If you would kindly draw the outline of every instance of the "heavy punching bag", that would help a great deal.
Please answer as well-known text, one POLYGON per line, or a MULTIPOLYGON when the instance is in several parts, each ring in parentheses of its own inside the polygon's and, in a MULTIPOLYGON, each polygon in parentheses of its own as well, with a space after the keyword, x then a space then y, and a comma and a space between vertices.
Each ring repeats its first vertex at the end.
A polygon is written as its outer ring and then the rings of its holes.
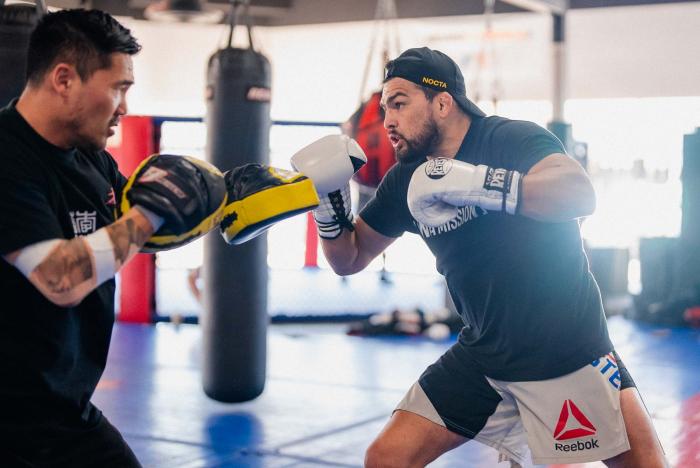
MULTIPOLYGON (((204 314, 201 321, 203 336, 203 387, 206 394, 213 399, 226 402, 238 402, 253 399, 263 391, 266 376, 267 306, 267 238, 264 234, 241 245, 228 245, 219 235, 209 235, 205 241, 204 271, 204 314)), ((249 48, 232 48, 233 32, 237 22, 240 2, 234 2, 228 46, 217 51, 209 60, 207 75, 207 159, 223 171, 248 163, 268 164, 269 156, 270 104, 270 66, 268 60, 253 48, 250 19, 246 11, 249 48)))
POLYGON ((24 87, 26 79, 26 57, 30 35, 38 20, 46 10, 44 1, 37 1, 35 6, 27 4, 11 4, 5 5, 6 0, 0 0, 0 68, 2 72, 0 76, 0 108, 8 104, 10 100, 20 95, 24 87))

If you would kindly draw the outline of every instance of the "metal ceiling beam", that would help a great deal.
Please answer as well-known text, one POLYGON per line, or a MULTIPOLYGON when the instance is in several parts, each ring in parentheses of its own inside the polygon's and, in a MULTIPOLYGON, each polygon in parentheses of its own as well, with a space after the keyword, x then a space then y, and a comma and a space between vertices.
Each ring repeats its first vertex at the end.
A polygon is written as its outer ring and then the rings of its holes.
MULTIPOLYGON (((262 26, 304 25, 354 21, 370 21, 374 19, 377 0, 251 0, 251 15, 255 24, 262 26)), ((529 11, 545 12, 556 15, 562 15, 567 9, 592 8, 694 2, 699 0, 496 0, 494 13, 509 13, 529 11)), ((480 15, 484 14, 484 0, 442 0, 436 1, 414 0, 397 0, 398 18, 415 18, 443 16, 480 15)), ((143 10, 152 0, 89 0, 90 6, 104 10, 116 15, 131 16, 137 18, 143 18, 143 10)), ((46 0, 49 6, 63 8, 74 8, 81 5, 81 0, 46 0)), ((228 11, 230 0, 207 0, 208 4, 228 11)))
MULTIPOLYGON (((374 20, 378 0, 251 0, 251 13, 257 25, 264 26, 284 26, 359 21, 370 21, 374 20), (258 7, 266 7, 270 10, 277 6, 277 15, 268 14, 258 7)), ((483 0, 444 0, 429 2, 422 0, 398 0, 397 5, 397 14, 400 19, 442 16, 480 15, 484 12, 483 0)), ((499 2, 496 6, 496 13, 503 13, 522 12, 526 10, 504 3, 499 2)), ((225 4, 228 0, 208 0, 208 4, 225 4)))
POLYGON ((570 5, 568 0, 500 0, 507 3, 523 9, 536 12, 551 13, 560 15, 565 13, 568 9, 570 5))

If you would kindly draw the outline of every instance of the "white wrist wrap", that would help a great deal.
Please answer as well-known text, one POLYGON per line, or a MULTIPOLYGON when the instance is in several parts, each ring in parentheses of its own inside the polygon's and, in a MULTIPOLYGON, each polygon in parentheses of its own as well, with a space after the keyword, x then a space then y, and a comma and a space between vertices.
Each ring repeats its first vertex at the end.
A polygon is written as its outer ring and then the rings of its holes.
POLYGON ((325 239, 334 239, 341 235, 343 228, 353 232, 353 215, 351 211, 351 196, 349 183, 346 183, 342 188, 326 195, 320 196, 320 205, 312 212, 317 225, 319 236, 325 239))
POLYGON ((50 253, 61 240, 57 239, 49 239, 51 240, 42 241, 24 248, 16 259, 14 265, 27 279, 31 273, 50 253))
POLYGON ((84 237, 91 249, 94 260, 96 281, 97 286, 110 279, 116 274, 116 268, 113 244, 105 228, 102 228, 84 237))
POLYGON ((162 225, 164 223, 164 219, 156 214, 150 210, 140 205, 134 206, 146 217, 152 226, 154 232, 158 231, 158 230, 162 225))

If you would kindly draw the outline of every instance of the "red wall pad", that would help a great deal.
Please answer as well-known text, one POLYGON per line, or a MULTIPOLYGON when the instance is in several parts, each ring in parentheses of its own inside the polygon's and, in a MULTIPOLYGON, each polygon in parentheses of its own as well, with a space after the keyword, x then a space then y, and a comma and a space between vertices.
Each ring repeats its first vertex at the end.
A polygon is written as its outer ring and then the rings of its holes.
MULTIPOLYGON (((120 304, 119 313, 117 319, 122 322, 151 323, 154 314, 155 300, 155 256, 151 254, 138 254, 120 270, 121 283, 119 300, 120 304)), ((121 118, 120 127, 121 139, 112 146, 108 147, 108 151, 114 156, 118 163, 121 172, 126 176, 130 175, 144 158, 158 151, 159 144, 152 117, 132 116, 125 116, 121 118)))
POLYGON ((308 211, 307 215, 306 232, 306 243, 304 267, 311 267, 313 268, 318 267, 318 246, 319 242, 315 222, 312 213, 308 211))

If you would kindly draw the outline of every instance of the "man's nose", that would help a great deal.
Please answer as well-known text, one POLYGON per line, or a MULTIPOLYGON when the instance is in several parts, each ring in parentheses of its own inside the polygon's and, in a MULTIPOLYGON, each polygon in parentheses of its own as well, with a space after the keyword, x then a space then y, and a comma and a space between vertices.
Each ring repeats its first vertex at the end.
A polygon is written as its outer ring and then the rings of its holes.
POLYGON ((383 122, 384 128, 389 129, 395 128, 396 126, 395 118, 393 117, 393 113, 388 110, 385 113, 384 121, 383 122))
POLYGON ((115 114, 119 115, 119 116, 127 114, 128 110, 127 102, 125 98, 123 96, 118 106, 117 107, 115 114))

